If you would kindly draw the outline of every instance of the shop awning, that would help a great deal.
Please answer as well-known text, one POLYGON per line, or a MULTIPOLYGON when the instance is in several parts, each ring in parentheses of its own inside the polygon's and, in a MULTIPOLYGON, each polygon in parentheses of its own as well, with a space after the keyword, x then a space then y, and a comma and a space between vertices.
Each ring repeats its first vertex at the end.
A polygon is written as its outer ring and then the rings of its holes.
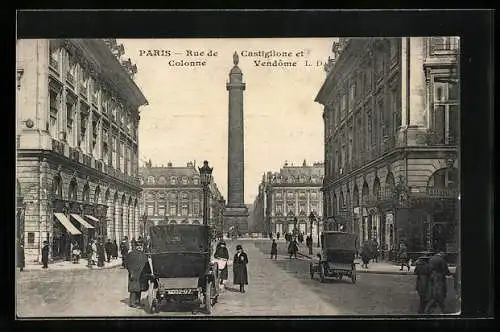
POLYGON ((84 216, 94 221, 95 222, 99 222, 99 219, 93 216, 89 215, 86 215, 84 216))
POLYGON ((54 213, 55 216, 58 220, 66 229, 70 234, 75 235, 80 235, 82 234, 70 221, 63 213, 54 213))
POLYGON ((84 227, 88 229, 93 229, 95 228, 86 221, 79 215, 75 214, 71 214, 71 216, 75 219, 84 227))

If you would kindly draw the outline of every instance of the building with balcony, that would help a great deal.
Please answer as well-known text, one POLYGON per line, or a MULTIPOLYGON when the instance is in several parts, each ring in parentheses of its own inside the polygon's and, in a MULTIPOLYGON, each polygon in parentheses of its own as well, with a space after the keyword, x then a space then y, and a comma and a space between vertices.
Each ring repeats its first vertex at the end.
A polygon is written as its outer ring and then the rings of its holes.
MULTIPOLYGON (((150 160, 145 166, 140 168, 139 172, 140 183, 143 190, 140 202, 140 209, 142 218, 141 233, 150 225, 156 225, 164 223, 175 224, 203 224, 203 188, 201 182, 200 175, 195 163, 189 162, 184 166, 173 166, 171 162, 164 166, 153 166, 150 160)), ((222 228, 222 214, 225 202, 216 184, 213 179, 209 186, 209 223, 217 229, 222 228)))
POLYGON ((138 203, 140 188, 138 177, 138 142, 139 108, 148 102, 132 78, 137 69, 129 63, 119 60, 124 50, 113 40, 87 39, 26 39, 17 41, 16 56, 17 75, 16 124, 17 163, 16 168, 16 195, 18 199, 18 221, 19 235, 24 241, 27 259, 39 260, 42 244, 46 239, 50 245, 50 258, 55 259, 69 258, 72 243, 76 242, 84 248, 89 238, 97 236, 119 240, 126 235, 130 238, 138 233, 139 210, 138 203))
POLYGON ((281 237, 286 233, 300 232, 306 234, 312 234, 315 239, 318 234, 318 226, 321 233, 323 225, 322 221, 323 201, 321 189, 324 173, 324 163, 314 163, 308 166, 305 160, 300 166, 289 165, 286 161, 278 173, 269 171, 262 177, 252 211, 255 228, 266 235, 272 233, 274 237, 279 232, 281 237), (316 216, 311 228, 310 217, 311 213, 316 216))
POLYGON ((396 249, 400 241, 406 242, 411 252, 429 249, 457 252, 457 240, 459 183, 458 160, 460 106, 458 72, 459 39, 455 37, 411 37, 407 38, 342 38, 334 44, 335 62, 329 66, 327 77, 315 100, 323 105, 325 168, 323 212, 329 228, 343 223, 363 240, 375 239, 387 250, 396 249))

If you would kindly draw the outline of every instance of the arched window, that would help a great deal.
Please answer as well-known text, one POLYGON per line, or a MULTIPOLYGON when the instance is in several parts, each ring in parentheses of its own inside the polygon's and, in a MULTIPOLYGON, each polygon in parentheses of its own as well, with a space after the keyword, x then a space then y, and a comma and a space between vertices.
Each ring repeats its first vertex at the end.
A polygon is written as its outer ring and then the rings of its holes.
POLYGON ((68 196, 69 200, 77 201, 77 183, 75 179, 72 179, 69 185, 68 196))
POLYGON ((359 192, 358 187, 356 184, 353 191, 353 206, 355 207, 359 207, 359 192))
POLYGON ((362 201, 363 205, 366 205, 368 203, 369 199, 369 192, 368 185, 365 180, 364 184, 363 182, 362 193, 362 201))
POLYGON ((53 197, 61 199, 62 197, 62 184, 61 177, 58 175, 56 175, 53 180, 52 191, 52 193, 53 197))
POLYGON ((84 186, 82 193, 82 201, 85 202, 89 202, 90 200, 90 189, 88 183, 84 186))
POLYGON ((374 199, 379 200, 380 198, 380 182, 377 176, 374 181, 373 190, 373 195, 374 199))
POLYGON ((97 186, 95 191, 94 198, 94 203, 98 204, 100 201, 100 188, 101 187, 97 186))

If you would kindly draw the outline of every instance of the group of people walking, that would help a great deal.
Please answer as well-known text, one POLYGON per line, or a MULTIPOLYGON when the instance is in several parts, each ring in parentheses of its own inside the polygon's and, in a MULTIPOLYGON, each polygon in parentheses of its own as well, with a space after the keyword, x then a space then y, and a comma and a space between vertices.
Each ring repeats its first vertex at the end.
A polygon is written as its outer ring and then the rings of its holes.
MULTIPOLYGON (((241 245, 236 245, 236 252, 233 258, 233 285, 239 285, 239 291, 245 294, 245 285, 248 285, 248 270, 247 272, 248 256, 244 251, 241 245)), ((214 258, 218 259, 229 260, 229 252, 223 239, 217 244, 214 256, 214 258)), ((220 284, 224 286, 224 281, 228 279, 228 267, 227 262, 219 272, 220 284)))
MULTIPOLYGON (((116 240, 112 241, 108 238, 105 243, 101 238, 96 239, 91 239, 87 245, 86 251, 88 263, 87 265, 89 268, 93 268, 93 266, 102 267, 105 265, 105 262, 110 263, 112 259, 118 259, 118 246, 116 240)), ((77 244, 73 249, 74 263, 78 263, 79 257, 79 249, 77 244)))

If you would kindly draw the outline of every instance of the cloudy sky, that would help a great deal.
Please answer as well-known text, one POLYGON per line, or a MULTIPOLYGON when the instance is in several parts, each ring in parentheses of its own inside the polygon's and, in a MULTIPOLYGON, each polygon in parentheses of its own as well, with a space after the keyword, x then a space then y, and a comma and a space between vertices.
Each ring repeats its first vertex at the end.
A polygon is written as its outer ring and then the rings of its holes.
POLYGON ((206 159, 214 169, 214 178, 223 195, 227 197, 227 143, 228 93, 225 88, 229 72, 233 65, 233 52, 239 52, 239 62, 246 88, 244 95, 245 165, 245 203, 253 203, 263 173, 269 170, 276 171, 287 161, 296 165, 306 159, 308 163, 323 160, 323 140, 322 107, 313 101, 326 76, 322 65, 330 54, 333 38, 305 38, 301 39, 137 39, 117 40, 125 46, 125 58, 129 58, 139 67, 135 79, 150 104, 141 108, 141 117, 139 142, 141 165, 150 158, 154 165, 166 165, 169 161, 176 165, 184 165, 189 161, 196 161, 197 167, 206 159), (178 66, 180 61, 205 61, 205 66, 178 66), (262 62, 290 63, 296 62, 295 66, 263 66, 262 62))

